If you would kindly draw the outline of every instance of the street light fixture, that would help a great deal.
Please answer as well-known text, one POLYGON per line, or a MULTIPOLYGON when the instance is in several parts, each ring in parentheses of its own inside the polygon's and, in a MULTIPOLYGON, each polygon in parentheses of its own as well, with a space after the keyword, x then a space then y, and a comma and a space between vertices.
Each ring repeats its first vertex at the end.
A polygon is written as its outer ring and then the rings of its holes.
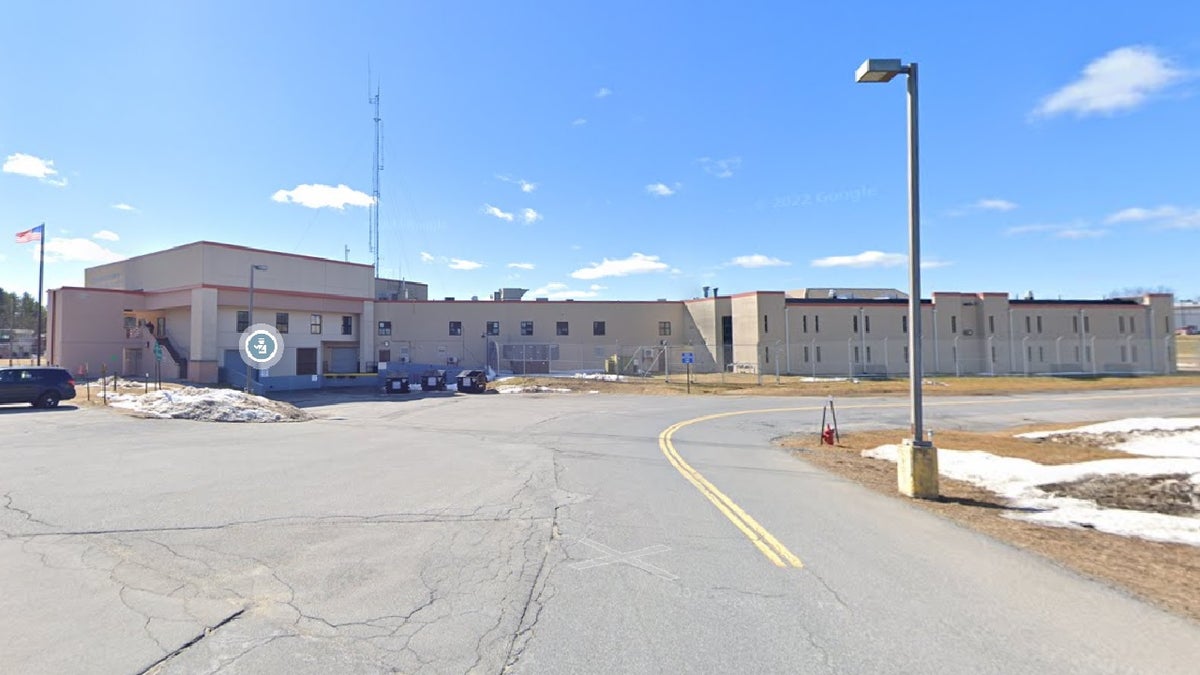
POLYGON ((922 397, 922 382, 920 258, 919 162, 918 111, 918 63, 902 64, 901 59, 867 59, 856 69, 855 78, 857 83, 886 83, 902 73, 907 76, 908 162, 909 210, 909 342, 910 420, 912 438, 904 440, 897 465, 899 490, 908 496, 934 500, 938 495, 937 452, 932 443, 924 439, 922 397))
MULTIPOLYGON (((253 315, 254 309, 254 283, 255 271, 265 271, 269 268, 265 265, 251 264, 250 269, 248 312, 248 320, 247 329, 255 324, 253 315)), ((246 370, 245 392, 249 393, 251 388, 251 367, 247 363, 246 370)))

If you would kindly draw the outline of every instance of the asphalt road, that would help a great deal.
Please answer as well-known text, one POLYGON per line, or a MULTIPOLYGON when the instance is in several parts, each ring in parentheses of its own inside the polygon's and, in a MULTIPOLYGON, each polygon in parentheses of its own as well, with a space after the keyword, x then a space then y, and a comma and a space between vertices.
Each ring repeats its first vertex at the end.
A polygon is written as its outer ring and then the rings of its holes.
MULTIPOLYGON (((323 418, 300 424, 225 424, 135 419, 96 409, 46 411, 0 408, 0 673, 48 673, 707 672, 1193 673, 1200 658, 1200 627, 916 508, 821 472, 770 444, 773 436, 818 429, 822 399, 491 394, 406 400, 361 397, 334 405, 319 395, 298 401, 323 418), (741 411, 677 427, 665 441, 659 436, 677 422, 741 411), (787 552, 773 562, 763 532, 787 552)), ((1200 393, 1192 389, 1073 395, 926 399, 929 427, 989 429, 1041 421, 1092 421, 1122 417, 1200 415, 1200 393)), ((838 400, 843 429, 906 425, 904 398, 838 400)))

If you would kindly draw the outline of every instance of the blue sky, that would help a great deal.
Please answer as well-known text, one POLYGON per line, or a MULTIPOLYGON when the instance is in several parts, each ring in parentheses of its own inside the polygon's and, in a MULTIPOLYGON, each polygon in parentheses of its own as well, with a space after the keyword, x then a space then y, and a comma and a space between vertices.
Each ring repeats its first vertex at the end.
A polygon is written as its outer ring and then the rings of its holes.
POLYGON ((9 231, 0 242, 0 287, 36 291, 36 244, 15 245, 14 233, 47 223, 46 286, 78 285, 90 265, 202 239, 336 258, 370 263, 367 246, 373 136, 367 77, 368 58, 381 90, 384 127, 380 247, 384 274, 430 283, 431 296, 482 297, 503 285, 533 289, 539 296, 629 300, 695 297, 706 284, 727 293, 820 286, 907 287, 906 124, 903 78, 886 85, 854 84, 853 71, 867 56, 920 62, 924 290, 1034 292, 1038 297, 1093 298, 1127 287, 1169 287, 1181 298, 1199 297, 1200 194, 1196 189, 1200 109, 1200 8, 1179 2, 1093 3, 1082 13, 1071 3, 913 3, 901 14, 894 3, 779 3, 504 2, 500 3, 22 2, 7 4, 0 50, 0 220, 9 231))

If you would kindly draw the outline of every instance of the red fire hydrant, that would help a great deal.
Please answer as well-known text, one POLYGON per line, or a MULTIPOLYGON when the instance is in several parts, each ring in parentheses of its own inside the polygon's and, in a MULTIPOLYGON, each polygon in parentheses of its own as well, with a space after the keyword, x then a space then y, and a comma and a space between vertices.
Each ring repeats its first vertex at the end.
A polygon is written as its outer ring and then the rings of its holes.
POLYGON ((822 434, 822 443, 827 444, 832 446, 835 445, 835 434, 831 425, 827 425, 825 429, 822 434))

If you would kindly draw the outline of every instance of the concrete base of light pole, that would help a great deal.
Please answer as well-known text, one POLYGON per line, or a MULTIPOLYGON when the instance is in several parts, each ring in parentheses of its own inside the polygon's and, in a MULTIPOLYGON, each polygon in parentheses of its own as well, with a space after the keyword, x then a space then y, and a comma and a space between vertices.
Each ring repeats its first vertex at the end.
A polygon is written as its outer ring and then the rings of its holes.
POLYGON ((898 488, 900 493, 916 499, 936 499, 939 495, 938 460, 936 448, 928 441, 922 442, 911 439, 905 439, 899 448, 897 462, 898 488))

